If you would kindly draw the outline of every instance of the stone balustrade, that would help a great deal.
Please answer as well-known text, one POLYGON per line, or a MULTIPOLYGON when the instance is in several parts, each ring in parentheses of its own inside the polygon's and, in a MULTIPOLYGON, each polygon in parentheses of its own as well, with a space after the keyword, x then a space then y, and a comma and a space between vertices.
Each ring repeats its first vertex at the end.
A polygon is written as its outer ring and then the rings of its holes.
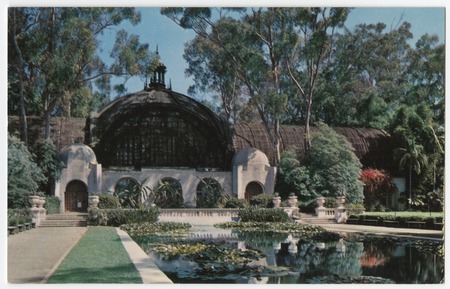
POLYGON ((209 225, 233 221, 237 221, 239 217, 238 216, 239 209, 202 209, 197 208, 193 209, 160 209, 159 220, 169 222, 169 221, 178 222, 184 222, 192 224, 205 225, 209 225))

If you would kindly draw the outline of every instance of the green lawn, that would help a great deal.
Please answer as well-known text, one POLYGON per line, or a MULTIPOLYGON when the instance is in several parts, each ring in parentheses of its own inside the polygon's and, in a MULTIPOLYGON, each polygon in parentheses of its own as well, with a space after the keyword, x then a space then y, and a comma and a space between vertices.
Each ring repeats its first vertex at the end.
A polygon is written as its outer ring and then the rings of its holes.
POLYGON ((49 279, 47 283, 142 283, 139 273, 135 268, 116 232, 116 228, 110 227, 89 227, 87 232, 71 251, 55 272, 49 279))
MULTIPOLYGON (((372 215, 383 216, 395 216, 393 215, 400 217, 430 217, 430 212, 423 212, 405 211, 399 211, 395 212, 365 212, 364 215, 368 215, 368 216, 372 215)), ((443 217, 443 212, 431 212, 431 217, 443 217)))

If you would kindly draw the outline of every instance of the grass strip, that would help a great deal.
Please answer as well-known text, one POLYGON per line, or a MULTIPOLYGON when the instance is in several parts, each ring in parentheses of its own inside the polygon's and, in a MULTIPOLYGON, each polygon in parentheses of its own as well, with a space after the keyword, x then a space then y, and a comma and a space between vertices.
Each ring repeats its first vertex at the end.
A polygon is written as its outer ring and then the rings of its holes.
POLYGON ((89 227, 86 233, 70 252, 55 272, 49 279, 47 283, 142 283, 140 276, 133 264, 121 242, 120 237, 117 235, 116 228, 110 227, 89 227))

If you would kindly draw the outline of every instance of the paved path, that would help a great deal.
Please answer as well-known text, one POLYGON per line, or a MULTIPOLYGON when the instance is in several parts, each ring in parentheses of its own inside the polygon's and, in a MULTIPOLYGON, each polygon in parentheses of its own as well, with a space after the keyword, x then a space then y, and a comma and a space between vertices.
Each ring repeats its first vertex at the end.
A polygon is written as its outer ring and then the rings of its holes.
POLYGON ((432 239, 443 239, 443 231, 437 230, 418 229, 410 228, 382 227, 384 226, 370 226, 347 224, 321 224, 317 225, 331 231, 342 232, 358 232, 374 234, 385 235, 405 236, 412 237, 417 237, 423 239, 431 238, 432 239))
POLYGON ((41 227, 13 235, 7 236, 8 246, 8 264, 7 271, 9 283, 43 283, 56 269, 71 249, 84 234, 87 230, 87 227, 41 227))

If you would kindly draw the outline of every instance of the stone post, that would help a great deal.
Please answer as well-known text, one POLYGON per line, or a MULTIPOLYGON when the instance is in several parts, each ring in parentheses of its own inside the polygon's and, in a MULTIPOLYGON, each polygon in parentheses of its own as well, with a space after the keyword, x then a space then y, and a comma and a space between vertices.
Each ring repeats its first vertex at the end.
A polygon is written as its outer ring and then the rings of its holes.
POLYGON ((98 206, 99 200, 99 196, 97 195, 92 195, 88 197, 89 207, 90 208, 97 208, 98 206))
POLYGON ((323 206, 325 202, 325 198, 323 197, 318 197, 316 201, 317 201, 318 207, 315 209, 317 217, 320 218, 326 218, 327 216, 326 214, 327 208, 326 208, 323 206))
POLYGON ((39 216, 40 220, 45 220, 46 218, 46 209, 44 207, 45 201, 46 203, 45 197, 40 197, 39 204, 38 202, 39 216))
POLYGON ((337 206, 335 209, 335 219, 337 223, 345 223, 347 219, 347 211, 344 205, 345 201, 345 197, 344 196, 340 196, 336 198, 336 202, 337 206))
POLYGON ((296 208, 297 206, 297 197, 296 195, 292 193, 289 197, 288 202, 291 208, 296 208))
POLYGON ((45 219, 46 217, 46 209, 43 207, 45 203, 45 197, 42 197, 33 195, 29 197, 29 200, 31 207, 29 210, 31 214, 32 218, 32 222, 33 222, 38 226, 40 225, 41 221, 45 219))
POLYGON ((273 198, 274 209, 275 208, 279 208, 281 203, 281 197, 277 195, 279 194, 275 194, 273 198))

